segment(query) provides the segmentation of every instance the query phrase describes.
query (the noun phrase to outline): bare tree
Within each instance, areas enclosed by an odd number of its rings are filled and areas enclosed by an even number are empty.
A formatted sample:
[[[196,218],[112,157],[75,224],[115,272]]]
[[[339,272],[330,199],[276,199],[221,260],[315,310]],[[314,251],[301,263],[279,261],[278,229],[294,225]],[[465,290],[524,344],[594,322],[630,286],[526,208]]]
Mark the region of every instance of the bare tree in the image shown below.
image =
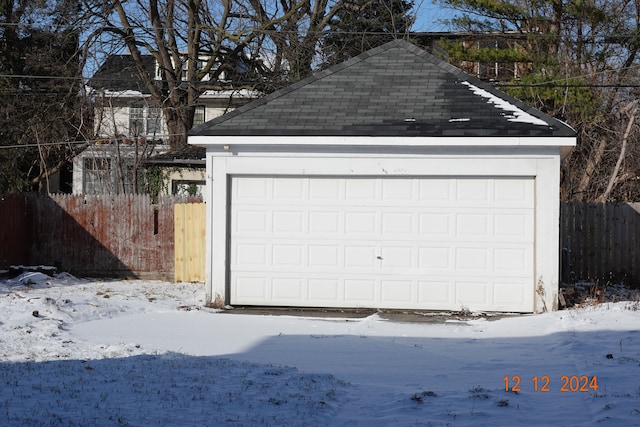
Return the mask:
[[[187,135],[193,123],[195,106],[200,95],[206,90],[237,88],[269,88],[265,81],[265,75],[272,77],[284,68],[295,70],[299,77],[310,71],[314,49],[329,18],[340,3],[336,2],[331,8],[328,0],[284,0],[280,2],[253,0],[139,0],[132,1],[113,0],[84,0],[84,8],[94,29],[87,38],[85,47],[87,51],[98,44],[125,47],[135,61],[138,73],[155,104],[161,107],[169,133],[169,145],[173,151],[186,145]],[[142,57],[146,54],[152,54],[159,67],[159,76],[155,76],[155,70],[146,69]],[[264,62],[268,57],[271,67],[268,73]]]
[[[551,0],[542,2],[491,0],[479,2],[471,0],[439,0],[443,4],[461,12],[453,21],[459,29],[489,33],[498,32],[524,46],[529,66],[528,73],[504,87],[513,95],[548,113],[566,121],[578,131],[579,137],[578,147],[563,162],[562,198],[566,200],[594,201],[606,194],[606,199],[619,201],[631,197],[640,198],[640,179],[632,178],[634,170],[640,170],[640,159],[631,143],[636,131],[633,125],[634,116],[628,117],[624,108],[638,97],[637,87],[640,82],[639,66],[640,0],[589,0],[585,1]],[[623,178],[627,179],[628,185],[620,185]],[[630,184],[635,181],[635,189]]]
[[[64,167],[81,148],[87,132],[87,109],[80,94],[82,62],[78,54],[79,32],[76,10],[71,1],[61,0],[47,2],[19,0],[0,1],[0,106],[0,192],[25,191],[34,190],[49,191],[49,178]]]

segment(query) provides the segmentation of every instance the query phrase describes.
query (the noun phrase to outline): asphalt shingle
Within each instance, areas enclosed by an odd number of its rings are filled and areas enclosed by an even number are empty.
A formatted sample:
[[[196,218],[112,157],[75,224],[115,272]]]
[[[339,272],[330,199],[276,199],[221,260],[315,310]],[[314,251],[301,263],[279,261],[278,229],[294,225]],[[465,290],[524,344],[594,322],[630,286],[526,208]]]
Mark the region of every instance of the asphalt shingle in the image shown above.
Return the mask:
[[[89,85],[95,89],[102,89],[112,91],[125,91],[129,90],[136,91],[146,94],[149,92],[136,67],[135,61],[131,55],[110,55],[105,61],[94,75],[89,81]],[[146,72],[151,75],[155,69],[155,61],[152,55],[142,55],[142,59]]]
[[[395,40],[328,69],[193,129],[190,135],[203,136],[231,136],[235,135],[256,136],[278,135],[303,136],[559,136],[575,136],[575,132],[567,125],[532,108],[431,55],[422,49],[406,41]],[[513,106],[517,112],[510,111]]]

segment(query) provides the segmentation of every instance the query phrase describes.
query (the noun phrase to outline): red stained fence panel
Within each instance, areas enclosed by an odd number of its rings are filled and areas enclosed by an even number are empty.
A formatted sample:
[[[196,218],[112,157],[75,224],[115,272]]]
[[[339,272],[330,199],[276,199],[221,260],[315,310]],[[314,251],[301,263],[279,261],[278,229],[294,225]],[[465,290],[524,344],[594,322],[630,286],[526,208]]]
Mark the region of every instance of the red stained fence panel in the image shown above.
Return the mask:
[[[17,194],[5,196],[0,205],[0,238],[0,261],[3,267],[13,264],[53,265],[64,271],[80,276],[132,277],[172,280],[174,275],[174,204],[199,200],[171,197],[163,197],[154,205],[148,195],[61,195]]]

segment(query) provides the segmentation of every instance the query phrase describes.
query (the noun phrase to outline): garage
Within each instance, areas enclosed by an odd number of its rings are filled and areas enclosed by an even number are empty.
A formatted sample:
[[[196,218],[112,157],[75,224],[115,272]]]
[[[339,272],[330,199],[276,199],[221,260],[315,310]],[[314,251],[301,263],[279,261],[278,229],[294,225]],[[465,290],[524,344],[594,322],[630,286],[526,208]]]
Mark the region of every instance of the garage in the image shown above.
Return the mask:
[[[534,227],[533,178],[428,178],[260,177],[232,177],[231,182],[231,227],[230,274],[231,304],[327,307],[372,307],[458,310],[462,307],[508,311],[531,311],[534,306],[530,283],[533,279],[533,231]]]
[[[413,44],[397,39],[192,129],[188,143],[206,147],[207,181],[207,299],[214,307],[253,306],[538,312],[557,309],[559,282],[559,190],[561,158],[576,144],[576,132],[565,124],[440,61]]]

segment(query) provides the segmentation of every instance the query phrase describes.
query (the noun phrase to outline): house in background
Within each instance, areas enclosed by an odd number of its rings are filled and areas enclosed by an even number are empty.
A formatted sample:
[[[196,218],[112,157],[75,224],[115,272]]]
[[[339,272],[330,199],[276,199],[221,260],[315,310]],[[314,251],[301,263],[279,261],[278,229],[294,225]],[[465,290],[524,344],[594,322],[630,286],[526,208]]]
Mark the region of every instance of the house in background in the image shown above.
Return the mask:
[[[114,55],[108,57],[88,83],[95,103],[95,130],[98,140],[73,160],[73,194],[131,193],[136,191],[146,160],[169,152],[167,127],[160,107],[154,103],[141,78],[130,55]],[[256,96],[254,92],[243,90],[207,91],[200,97],[195,111],[194,126],[203,123],[247,103]],[[144,54],[145,69],[156,79],[161,79],[158,66],[153,56]],[[196,171],[185,171],[185,175],[189,175],[188,181],[199,182],[204,181],[204,168],[195,167]],[[185,160],[192,160],[197,164],[198,159],[185,159],[184,155],[195,154],[188,149],[173,156],[177,159],[173,169],[180,169]],[[170,158],[160,158],[167,164]]]
[[[530,71],[532,65],[526,59],[526,39],[524,35],[519,33],[431,32],[413,34],[412,37],[417,43],[435,56],[446,61],[483,81],[492,81],[505,82],[522,77]],[[486,61],[463,59],[465,57],[474,57],[481,53],[488,57],[493,50],[496,59],[492,61]],[[506,51],[510,51],[511,55],[505,55]],[[457,53],[451,54],[450,49]]]
[[[174,152],[168,152],[154,156],[144,161],[145,166],[149,169],[155,167],[162,177],[163,183],[162,193],[167,195],[190,196],[196,196],[205,197],[206,175],[205,148],[188,145],[181,150]]]
[[[532,312],[557,309],[559,284],[559,188],[561,159],[576,143],[576,132],[566,124],[528,106],[408,42],[395,40],[192,129],[188,143],[206,147],[207,202],[207,299],[216,306],[235,305],[283,306]]]

